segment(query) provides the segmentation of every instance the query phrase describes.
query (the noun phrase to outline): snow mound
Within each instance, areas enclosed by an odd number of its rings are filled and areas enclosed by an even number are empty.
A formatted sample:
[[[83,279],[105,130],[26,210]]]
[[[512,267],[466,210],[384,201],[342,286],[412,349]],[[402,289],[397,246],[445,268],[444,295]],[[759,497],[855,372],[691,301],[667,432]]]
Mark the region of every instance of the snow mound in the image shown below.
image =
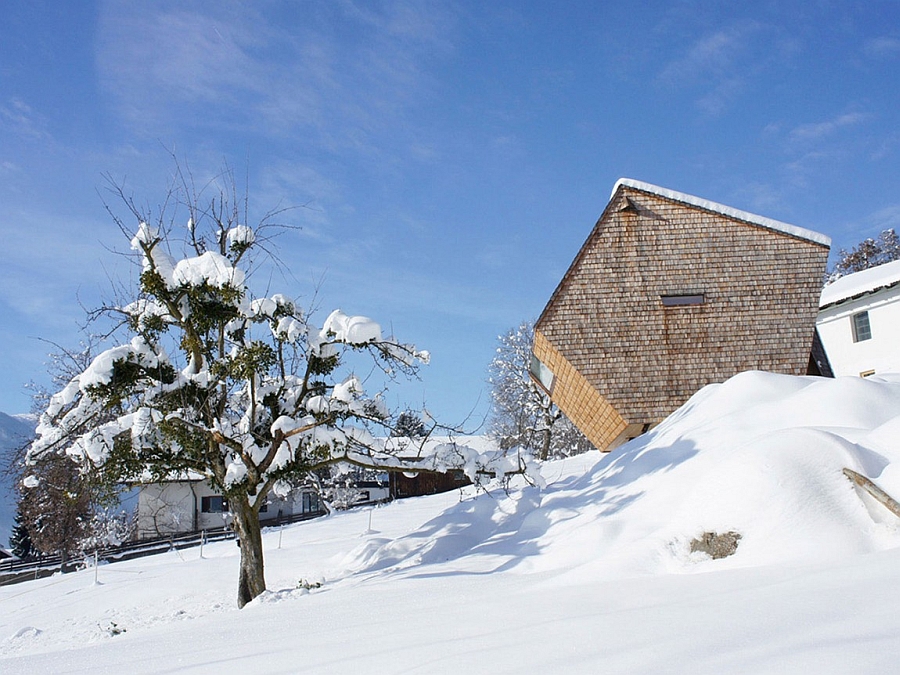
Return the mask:
[[[706,387],[654,430],[605,456],[595,453],[544,466],[549,487],[541,493],[531,488],[499,497],[460,502],[414,533],[393,541],[370,540],[350,553],[340,564],[349,573],[380,570],[400,571],[430,562],[486,571],[510,565],[524,572],[551,571],[612,577],[677,573],[775,564],[816,562],[900,546],[899,522],[883,507],[859,493],[842,472],[845,467],[868,476],[893,495],[900,498],[900,377],[827,379],[746,372],[726,382]],[[690,541],[706,532],[732,532],[742,535],[736,554],[715,562],[703,553],[690,553]]]

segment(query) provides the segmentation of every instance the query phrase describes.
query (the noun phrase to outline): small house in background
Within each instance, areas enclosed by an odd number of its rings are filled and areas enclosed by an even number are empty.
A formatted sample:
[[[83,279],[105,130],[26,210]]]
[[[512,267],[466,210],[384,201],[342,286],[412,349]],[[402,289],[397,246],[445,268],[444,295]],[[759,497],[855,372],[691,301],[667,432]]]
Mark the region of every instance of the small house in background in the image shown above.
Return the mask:
[[[470,485],[471,481],[462,470],[452,470],[444,473],[409,473],[394,471],[390,472],[390,494],[392,498],[397,499],[418,496],[439,494]]]
[[[390,471],[390,498],[395,499],[443,493],[470,485],[472,482],[464,472],[459,470],[451,470],[439,473]],[[481,453],[496,449],[496,442],[485,436],[460,435],[452,437],[439,437],[433,436],[426,438],[392,437],[383,440],[384,450],[399,457],[412,458],[431,455],[439,445],[451,443],[472,448]]]
[[[895,261],[841,277],[825,287],[821,293],[817,328],[835,375],[865,376],[890,372],[900,373],[900,261]]]
[[[384,472],[378,474],[374,479],[368,480],[359,480],[354,482],[351,487],[355,492],[352,506],[358,506],[376,504],[391,500],[390,481],[389,473]]]
[[[608,450],[646,431],[673,412],[701,387],[752,369],[798,375],[819,372],[812,354],[819,294],[830,243],[827,236],[682,193],[623,178],[614,185],[610,201],[536,323],[532,375],[550,394],[552,399],[598,449]]]
[[[185,477],[138,486],[136,539],[141,540],[223,528],[231,524],[227,500],[210,485],[202,476],[192,474]],[[262,526],[272,525],[315,516],[324,513],[319,502],[318,493],[312,488],[298,488],[283,499],[271,494],[259,513]]]

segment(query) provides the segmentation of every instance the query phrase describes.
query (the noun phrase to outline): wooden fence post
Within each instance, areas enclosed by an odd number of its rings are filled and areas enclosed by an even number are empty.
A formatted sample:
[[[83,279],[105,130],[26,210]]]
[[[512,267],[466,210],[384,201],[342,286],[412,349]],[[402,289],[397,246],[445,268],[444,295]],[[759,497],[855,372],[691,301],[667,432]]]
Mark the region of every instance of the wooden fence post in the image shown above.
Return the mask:
[[[900,517],[900,504],[868,478],[848,468],[844,468],[843,473],[852,481],[889,510],[895,515]]]

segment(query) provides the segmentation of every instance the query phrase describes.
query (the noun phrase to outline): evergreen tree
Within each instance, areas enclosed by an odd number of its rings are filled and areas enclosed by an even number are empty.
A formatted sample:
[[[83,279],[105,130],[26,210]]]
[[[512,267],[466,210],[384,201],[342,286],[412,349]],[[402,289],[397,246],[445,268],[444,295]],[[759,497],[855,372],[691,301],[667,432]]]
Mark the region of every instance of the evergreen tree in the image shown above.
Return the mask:
[[[18,508],[15,516],[14,525],[9,541],[11,552],[20,559],[25,560],[31,559],[36,554],[21,508]]]
[[[406,410],[399,414],[390,435],[397,437],[418,438],[426,437],[427,433],[425,423],[420,415],[410,410]]]

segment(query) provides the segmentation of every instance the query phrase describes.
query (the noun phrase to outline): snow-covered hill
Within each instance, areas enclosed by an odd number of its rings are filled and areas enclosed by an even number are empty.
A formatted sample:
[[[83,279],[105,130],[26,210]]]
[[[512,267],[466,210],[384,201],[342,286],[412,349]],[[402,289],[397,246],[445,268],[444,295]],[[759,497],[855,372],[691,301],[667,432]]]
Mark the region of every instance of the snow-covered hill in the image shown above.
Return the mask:
[[[238,551],[232,542],[192,550],[107,566],[92,570],[0,589],[0,671],[7,673],[293,673],[297,672],[474,673],[564,672],[569,673],[892,673],[900,656],[900,527],[895,516],[859,492],[841,471],[850,467],[900,497],[900,378],[828,380],[747,373],[702,391],[654,431],[606,456],[593,453],[543,466],[548,487],[456,493],[402,501],[376,509],[343,513],[265,534],[269,591],[242,610],[235,609]],[[690,540],[708,531],[740,533],[737,553],[720,561],[690,550]]]
[[[29,440],[34,433],[35,423],[29,416],[13,416],[0,412],[0,548],[7,547],[14,520],[16,499],[11,478],[5,474],[4,470],[8,464],[11,453]]]

